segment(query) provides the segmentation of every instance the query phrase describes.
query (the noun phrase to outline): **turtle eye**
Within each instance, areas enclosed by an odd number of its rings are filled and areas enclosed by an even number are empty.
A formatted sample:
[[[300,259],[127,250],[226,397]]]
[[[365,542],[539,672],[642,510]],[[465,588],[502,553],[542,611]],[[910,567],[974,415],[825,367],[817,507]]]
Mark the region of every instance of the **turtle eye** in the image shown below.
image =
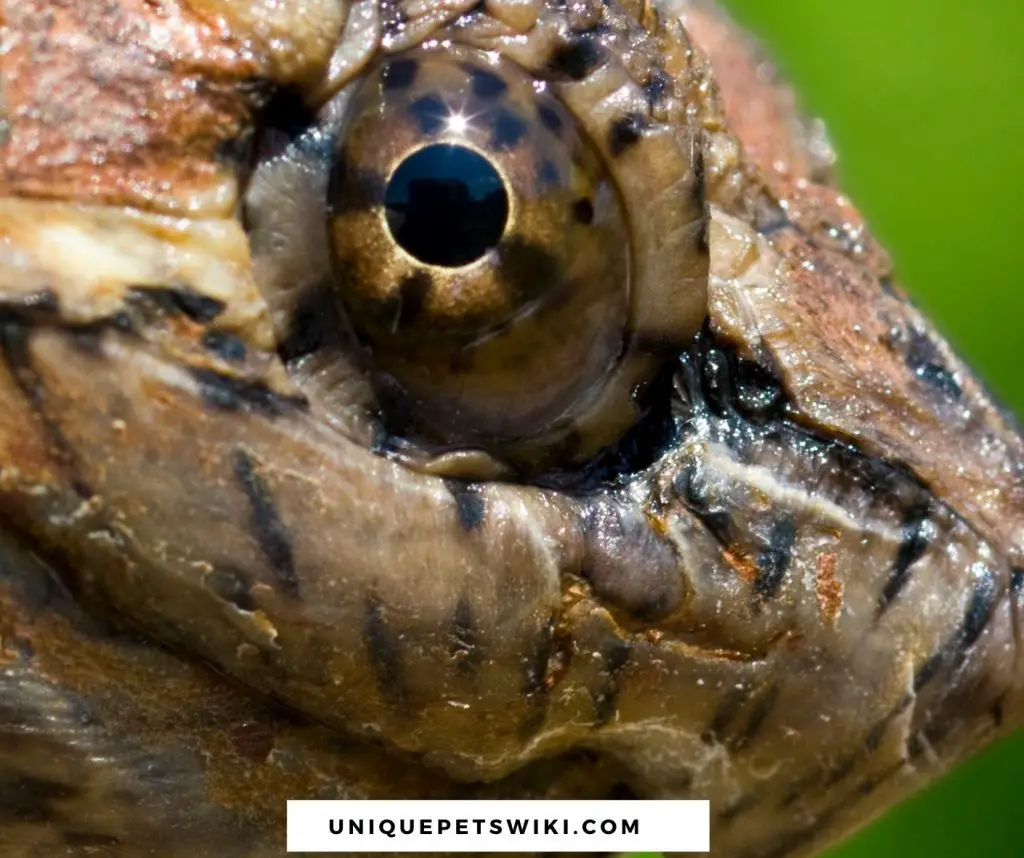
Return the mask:
[[[572,114],[538,82],[510,60],[482,52],[450,47],[386,59],[366,74],[352,98],[331,181],[329,231],[336,294],[347,316],[372,353],[381,386],[402,402],[417,432],[441,444],[476,444],[492,449],[536,438],[590,406],[624,349],[630,275],[629,239],[622,204],[598,154],[577,129]]]

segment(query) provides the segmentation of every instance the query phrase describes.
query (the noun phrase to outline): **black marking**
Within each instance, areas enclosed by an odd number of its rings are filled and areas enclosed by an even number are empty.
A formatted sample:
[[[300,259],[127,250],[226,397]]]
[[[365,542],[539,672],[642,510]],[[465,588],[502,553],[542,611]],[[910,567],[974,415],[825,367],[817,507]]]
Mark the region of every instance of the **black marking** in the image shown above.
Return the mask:
[[[861,755],[849,756],[841,760],[830,768],[827,773],[823,785],[826,790],[833,787],[852,773]]]
[[[902,298],[894,284],[891,277],[887,276],[883,276],[879,278],[878,283],[879,287],[883,293],[891,297],[902,300]]]
[[[878,750],[886,733],[894,720],[908,708],[914,699],[912,695],[906,693],[895,707],[869,730],[864,739],[864,747],[868,753],[873,753]]]
[[[875,616],[876,620],[882,616],[905,587],[909,580],[911,567],[923,556],[928,546],[925,528],[929,518],[929,508],[927,502],[908,509],[901,526],[901,541],[888,579],[879,598]]]
[[[478,98],[487,101],[495,99],[503,95],[507,90],[507,84],[500,76],[488,70],[468,64],[462,65],[470,77],[472,94]]]
[[[647,81],[643,85],[643,89],[648,105],[649,109],[653,110],[657,106],[663,101],[667,93],[672,92],[672,79],[670,75],[662,69],[658,68],[653,68]]]
[[[948,659],[948,652],[943,648],[941,648],[929,656],[921,667],[915,672],[914,681],[914,689],[915,693],[919,691],[938,674]]]
[[[553,612],[542,627],[533,644],[533,653],[522,658],[524,669],[522,691],[527,701],[527,711],[517,730],[518,737],[523,740],[536,733],[542,726],[547,716],[547,708],[550,688],[548,680],[555,656],[559,655],[564,659],[568,659],[568,653],[558,652],[555,632],[557,617]]]
[[[413,83],[419,70],[419,63],[416,59],[408,58],[394,60],[387,64],[381,74],[382,85],[385,92],[390,92],[408,89]]]
[[[287,333],[279,347],[280,356],[286,363],[316,352],[333,341],[340,327],[335,316],[334,303],[331,298],[331,283],[325,282],[306,289],[299,298],[291,316]],[[344,289],[346,284],[339,281],[339,287]],[[340,268],[338,281],[342,280]]]
[[[958,663],[975,644],[992,618],[994,607],[999,595],[997,581],[991,573],[987,573],[976,579],[969,603],[957,635],[956,646],[956,656]]]
[[[990,573],[986,573],[975,581],[971,596],[959,627],[953,634],[950,639],[928,658],[916,673],[914,679],[914,691],[919,691],[941,671],[948,667],[956,671],[961,667],[969,651],[975,644],[992,618],[993,610],[1000,594],[996,578]]]
[[[616,638],[611,644],[603,647],[601,654],[605,676],[605,682],[600,691],[594,695],[594,704],[598,727],[611,721],[618,709],[619,681],[619,675],[629,662],[631,657],[631,646],[626,642]]]
[[[588,198],[584,197],[573,203],[572,210],[574,220],[584,225],[589,225],[593,222],[594,214],[594,209],[593,204]]]
[[[602,46],[587,35],[579,35],[571,41],[556,48],[549,59],[548,67],[553,76],[579,81],[585,78],[599,67],[605,61],[605,52]]]
[[[756,701],[743,731],[728,743],[733,750],[740,750],[750,745],[756,738],[777,702],[779,689],[778,685],[773,683]]]
[[[854,789],[859,797],[865,797],[902,770],[906,764],[903,760],[900,760],[887,768],[868,776],[857,783]]]
[[[542,125],[555,135],[559,135],[564,127],[562,119],[557,109],[552,105],[546,104],[542,102],[537,105],[537,111],[538,117]]]
[[[419,270],[405,276],[399,286],[398,293],[398,311],[395,323],[397,330],[410,325],[415,325],[421,315],[433,285],[432,277],[427,271]]]
[[[753,793],[748,793],[728,806],[718,814],[718,818],[724,822],[730,822],[747,811],[753,808],[759,803],[759,799],[757,795]]]
[[[909,345],[905,358],[908,366],[918,378],[950,400],[958,400],[962,394],[962,390],[953,373],[947,366],[938,348],[925,331],[910,326],[908,329]]]
[[[691,198],[695,206],[702,214],[706,212],[706,175],[704,155],[703,149],[699,145],[694,149],[693,160],[693,183],[691,187]]]
[[[296,574],[291,538],[287,528],[281,520],[275,506],[272,493],[261,475],[257,472],[255,462],[249,454],[242,450],[236,450],[234,457],[234,467],[235,475],[250,504],[250,526],[258,544],[274,573],[278,589],[287,596],[299,597],[299,582]]]
[[[209,330],[203,333],[202,342],[203,347],[212,352],[226,362],[235,363],[243,363],[246,357],[247,349],[243,340],[238,336],[228,332],[216,330]]]
[[[260,130],[260,158],[277,153],[266,150],[265,142],[275,149],[281,144],[272,142],[274,137],[281,138],[292,143],[316,124],[316,110],[307,103],[300,88],[296,85],[275,83],[271,86],[263,86],[264,93],[261,98],[262,103],[256,125]]]
[[[519,115],[512,110],[500,106],[491,113],[491,120],[492,132],[489,143],[492,148],[498,151],[509,151],[515,148],[527,133],[527,125]]]
[[[1013,596],[1019,598],[1024,594],[1024,568],[1015,567],[1011,569],[1010,578],[1010,591]]]
[[[609,129],[608,144],[611,155],[616,158],[639,141],[646,130],[650,127],[650,123],[646,116],[637,112],[631,112],[613,122]]]
[[[450,633],[451,643],[449,652],[455,664],[456,671],[463,675],[470,673],[479,665],[482,655],[478,640],[478,634],[474,626],[471,606],[466,598],[462,597],[458,602],[451,621]]]
[[[0,781],[0,819],[10,823],[44,823],[53,821],[58,815],[52,803],[72,799],[80,795],[80,791],[77,787],[43,778],[26,775],[19,775],[12,778],[8,775]]]
[[[555,652],[555,634],[557,617],[553,612],[540,629],[533,643],[533,655],[523,658],[524,678],[522,688],[523,694],[528,697],[546,695],[549,664]]]
[[[78,476],[77,457],[59,424],[51,418],[46,409],[46,387],[32,361],[29,346],[29,330],[25,322],[21,319],[0,313],[0,356],[6,364],[15,383],[39,420],[59,460],[67,469],[71,487],[81,498],[89,499],[94,493],[90,486]]]
[[[511,236],[500,243],[497,249],[500,262],[499,273],[502,282],[508,290],[510,301],[517,305],[524,305],[555,289],[561,282],[561,267],[557,258],[544,247],[517,236]]]
[[[561,175],[557,166],[550,159],[542,159],[538,166],[536,179],[539,190],[543,190],[557,186],[560,181]]]
[[[300,395],[288,396],[277,393],[269,388],[264,382],[241,379],[220,373],[212,369],[192,367],[190,371],[199,388],[200,395],[208,405],[226,411],[248,411],[273,417],[308,408],[308,400]]]
[[[391,703],[403,702],[408,694],[404,681],[404,666],[398,641],[388,628],[383,604],[378,596],[371,592],[366,599],[363,629],[363,640],[372,664],[378,688],[382,698]]]
[[[478,527],[484,522],[486,511],[485,500],[480,491],[480,487],[476,484],[453,479],[445,479],[444,484],[455,501],[459,522],[464,530],[471,531]]]
[[[744,684],[741,688],[733,688],[722,697],[706,730],[701,737],[705,744],[710,744],[721,739],[722,735],[733,722],[751,695],[751,691],[748,685]]]
[[[216,567],[205,580],[210,589],[219,597],[234,605],[242,611],[251,612],[255,610],[251,589],[252,584],[251,577],[243,570],[232,567]]]
[[[223,301],[183,287],[135,287],[129,291],[129,297],[144,300],[168,315],[184,315],[196,323],[207,324],[222,314],[226,306]]]
[[[792,557],[792,552],[796,536],[795,520],[787,516],[777,521],[772,528],[768,544],[757,559],[757,573],[754,585],[755,592],[760,597],[768,600],[777,594],[785,574],[788,570]]]
[[[408,113],[417,123],[422,133],[429,135],[435,134],[443,129],[451,113],[448,107],[442,98],[434,93],[422,97],[411,103],[407,108]]]

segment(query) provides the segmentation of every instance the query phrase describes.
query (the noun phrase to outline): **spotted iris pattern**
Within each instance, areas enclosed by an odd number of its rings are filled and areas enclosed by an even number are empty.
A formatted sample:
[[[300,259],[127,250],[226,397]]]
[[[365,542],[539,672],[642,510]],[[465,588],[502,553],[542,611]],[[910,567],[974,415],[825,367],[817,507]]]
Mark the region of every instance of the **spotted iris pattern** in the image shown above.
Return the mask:
[[[465,47],[388,57],[366,75],[352,101],[351,118],[340,137],[331,188],[330,236],[340,304],[372,352],[389,412],[412,416],[402,430],[444,443],[483,443],[534,436],[582,401],[622,351],[629,298],[628,234],[617,194],[596,153],[572,115],[546,86],[509,61]]]

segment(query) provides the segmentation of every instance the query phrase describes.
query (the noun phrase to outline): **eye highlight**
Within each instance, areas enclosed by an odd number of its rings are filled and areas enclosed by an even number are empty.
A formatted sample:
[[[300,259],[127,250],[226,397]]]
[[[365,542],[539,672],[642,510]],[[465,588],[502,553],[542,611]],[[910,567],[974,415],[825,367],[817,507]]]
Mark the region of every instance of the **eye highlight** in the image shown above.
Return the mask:
[[[331,182],[329,232],[338,300],[373,357],[379,387],[410,416],[414,433],[440,446],[476,445],[508,456],[508,447],[528,442],[585,408],[622,353],[629,302],[629,238],[621,203],[598,155],[576,128],[572,115],[516,64],[470,48],[450,48],[387,59],[367,73],[352,98]]]

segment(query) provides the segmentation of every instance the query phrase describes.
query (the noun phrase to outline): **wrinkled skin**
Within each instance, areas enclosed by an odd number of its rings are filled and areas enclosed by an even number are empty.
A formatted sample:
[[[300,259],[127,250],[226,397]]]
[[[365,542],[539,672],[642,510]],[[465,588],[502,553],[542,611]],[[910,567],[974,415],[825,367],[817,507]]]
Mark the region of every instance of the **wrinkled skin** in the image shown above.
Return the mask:
[[[674,0],[650,6],[535,3],[306,3],[5,0],[0,66],[0,602],[0,847],[5,855],[281,855],[286,797],[710,797],[714,854],[755,858],[813,854],[1022,721],[1021,592],[1024,582],[1024,446],[1010,421],[894,284],[888,261],[849,202],[830,186],[828,145],[794,111],[788,89],[763,74],[755,49],[708,5]],[[631,434],[590,462],[546,460],[530,448],[511,468],[488,456],[433,458],[414,444],[383,443],[375,404],[333,314],[323,198],[332,155],[302,128],[344,137],[344,95],[380,54],[411,50],[436,37],[501,53],[552,88],[606,163],[626,211],[641,307],[630,319],[638,366],[660,368],[637,402],[613,400]],[[311,106],[282,132],[278,92]],[[659,205],[682,224],[666,236]],[[698,298],[703,320],[678,311]]]

